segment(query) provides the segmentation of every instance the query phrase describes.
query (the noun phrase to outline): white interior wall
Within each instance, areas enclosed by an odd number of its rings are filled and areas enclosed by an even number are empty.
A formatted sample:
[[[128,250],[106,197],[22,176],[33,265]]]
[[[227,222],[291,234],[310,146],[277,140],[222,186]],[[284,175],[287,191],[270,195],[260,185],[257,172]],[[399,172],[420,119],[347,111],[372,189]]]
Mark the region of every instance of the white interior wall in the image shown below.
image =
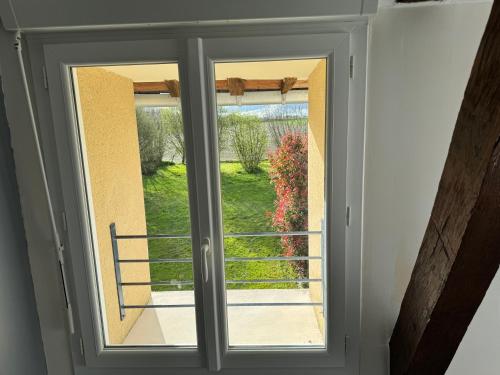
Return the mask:
[[[49,224],[48,209],[38,167],[33,134],[31,127],[24,88],[21,82],[21,74],[15,49],[13,47],[14,33],[5,31],[0,22],[0,65],[2,72],[2,86],[7,118],[10,130],[10,142],[14,157],[17,183],[21,204],[21,213],[24,220],[24,233],[28,239],[28,252],[30,264],[36,264],[36,267],[30,267],[31,271],[32,286],[35,292],[36,309],[38,314],[39,326],[35,328],[35,323],[28,318],[29,314],[34,315],[34,312],[19,310],[18,319],[25,320],[26,327],[31,327],[33,336],[37,334],[36,329],[41,330],[47,373],[57,375],[68,375],[72,374],[67,332],[65,324],[66,320],[64,295],[60,287],[60,271],[55,255],[55,251]],[[26,350],[8,358],[13,361],[25,361],[25,365],[35,358],[26,346]],[[10,372],[0,366],[0,374],[44,374],[45,367],[22,372]],[[19,267],[11,269],[12,275],[30,272]],[[4,285],[9,288],[10,283],[17,283],[9,274],[5,273],[10,282]],[[42,79],[41,73],[33,77],[40,83]],[[57,356],[47,356],[50,347]],[[1,261],[9,268],[9,261],[0,257]],[[0,327],[0,335],[10,335]],[[16,322],[12,321],[12,328],[16,328]],[[22,247],[12,249],[22,252]],[[0,357],[0,365],[4,363]],[[0,345],[0,352],[4,347]]]
[[[372,20],[368,72],[364,230],[362,345],[361,366],[363,374],[388,374],[389,351],[388,344],[422,239],[428,221],[464,90],[491,5],[485,2],[477,3],[382,9]],[[474,321],[448,374],[470,374],[462,364],[483,361],[497,366],[495,370],[473,365],[469,367],[476,375],[500,373],[500,358],[492,353],[499,350],[498,339],[491,334],[481,334],[490,327],[498,327],[500,287],[493,285],[477,316],[482,322]],[[481,348],[494,347],[491,352]],[[479,343],[479,337],[487,340]]]
[[[31,276],[20,201],[10,140],[10,133],[5,111],[1,77],[0,80],[0,295],[2,299],[0,306],[0,374],[29,374],[46,375],[47,371],[42,343],[39,320],[36,308],[33,284],[33,280]],[[3,64],[0,60],[0,76]]]
[[[500,374],[500,273],[497,273],[484,299],[472,321],[447,371],[447,375],[495,375]]]

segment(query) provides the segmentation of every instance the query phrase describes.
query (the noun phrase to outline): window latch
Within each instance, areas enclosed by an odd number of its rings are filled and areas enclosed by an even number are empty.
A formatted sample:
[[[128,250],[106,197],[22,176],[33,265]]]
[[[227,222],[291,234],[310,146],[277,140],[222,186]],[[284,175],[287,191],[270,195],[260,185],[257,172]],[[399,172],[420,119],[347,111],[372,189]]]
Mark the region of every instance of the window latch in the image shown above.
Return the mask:
[[[209,278],[208,263],[208,257],[210,250],[210,239],[208,238],[204,238],[202,242],[201,248],[202,256],[202,260],[203,264],[202,265],[202,270],[203,280],[206,284],[207,283]]]

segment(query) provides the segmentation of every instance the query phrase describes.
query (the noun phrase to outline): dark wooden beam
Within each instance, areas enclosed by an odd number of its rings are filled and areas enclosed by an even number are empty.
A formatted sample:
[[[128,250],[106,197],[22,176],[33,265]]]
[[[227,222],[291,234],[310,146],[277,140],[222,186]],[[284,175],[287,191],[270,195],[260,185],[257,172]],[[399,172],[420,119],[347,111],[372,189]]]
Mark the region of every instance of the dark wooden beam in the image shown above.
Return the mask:
[[[281,90],[283,80],[279,79],[271,79],[267,80],[244,80],[244,91],[273,91]],[[138,94],[146,94],[169,93],[169,89],[165,81],[158,82],[134,82],[134,92]],[[229,89],[227,80],[216,80],[216,88],[217,92],[229,92]],[[308,84],[307,80],[297,80],[292,87],[293,90],[301,90],[308,89]]]
[[[390,342],[392,375],[444,374],[491,282],[498,269],[500,261],[500,0],[495,0],[488,22],[477,53],[459,113],[431,216]]]

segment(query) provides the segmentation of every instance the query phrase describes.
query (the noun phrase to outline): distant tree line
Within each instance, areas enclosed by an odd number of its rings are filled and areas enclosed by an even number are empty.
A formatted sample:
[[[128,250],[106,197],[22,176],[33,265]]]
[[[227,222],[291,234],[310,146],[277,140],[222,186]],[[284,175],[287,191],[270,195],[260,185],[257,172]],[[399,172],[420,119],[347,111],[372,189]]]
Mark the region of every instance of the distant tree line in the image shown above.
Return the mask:
[[[271,142],[275,147],[279,147],[284,134],[304,132],[308,120],[299,111],[282,106],[268,106],[262,119],[254,115],[242,114],[235,112],[229,113],[222,107],[218,107],[217,120],[219,151],[231,149],[247,173],[255,173],[259,171],[259,163],[267,157],[267,151]],[[179,107],[153,108],[140,108],[136,109],[142,173],[146,175],[154,174],[159,167],[163,164],[167,154],[184,164],[186,160],[186,154],[182,113]]]

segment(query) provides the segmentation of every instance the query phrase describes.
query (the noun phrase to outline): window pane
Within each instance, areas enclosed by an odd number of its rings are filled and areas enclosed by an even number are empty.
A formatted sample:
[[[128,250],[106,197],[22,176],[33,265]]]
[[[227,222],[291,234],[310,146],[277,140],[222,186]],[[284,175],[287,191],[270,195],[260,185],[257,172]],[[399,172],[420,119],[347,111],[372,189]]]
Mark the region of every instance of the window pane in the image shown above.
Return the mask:
[[[293,60],[215,63],[217,111],[224,238],[225,272],[229,347],[257,347],[280,346],[325,347],[323,261],[324,179],[326,59]]]
[[[132,345],[197,346],[194,300],[191,237],[182,117],[179,98],[178,64],[155,64],[72,68],[89,207],[93,235],[104,336],[107,345]]]

